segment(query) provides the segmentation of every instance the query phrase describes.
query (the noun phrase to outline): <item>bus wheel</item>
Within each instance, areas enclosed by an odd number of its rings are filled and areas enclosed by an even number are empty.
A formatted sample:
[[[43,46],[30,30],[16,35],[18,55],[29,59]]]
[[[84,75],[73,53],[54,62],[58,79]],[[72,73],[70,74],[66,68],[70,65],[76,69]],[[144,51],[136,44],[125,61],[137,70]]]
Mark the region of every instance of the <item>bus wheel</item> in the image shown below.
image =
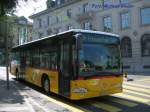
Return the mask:
[[[48,77],[45,77],[43,83],[43,88],[46,93],[49,94],[50,90],[50,82]]]

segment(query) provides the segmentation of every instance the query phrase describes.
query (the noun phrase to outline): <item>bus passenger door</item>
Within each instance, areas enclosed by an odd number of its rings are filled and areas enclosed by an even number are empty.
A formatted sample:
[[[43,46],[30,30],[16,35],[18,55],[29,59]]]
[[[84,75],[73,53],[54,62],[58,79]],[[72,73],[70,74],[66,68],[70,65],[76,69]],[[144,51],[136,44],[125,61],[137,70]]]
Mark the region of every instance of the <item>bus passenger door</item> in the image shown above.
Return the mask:
[[[70,68],[69,70],[70,66],[69,68],[70,58],[70,48],[68,43],[63,43],[65,42],[61,43],[60,54],[60,63],[59,61],[60,66],[59,81],[59,94],[63,95],[64,96],[69,97],[70,93],[70,72],[69,74]]]
[[[19,79],[24,80],[25,79],[25,75],[26,61],[26,56],[25,52],[21,52],[20,55],[20,67],[19,76],[17,76]]]

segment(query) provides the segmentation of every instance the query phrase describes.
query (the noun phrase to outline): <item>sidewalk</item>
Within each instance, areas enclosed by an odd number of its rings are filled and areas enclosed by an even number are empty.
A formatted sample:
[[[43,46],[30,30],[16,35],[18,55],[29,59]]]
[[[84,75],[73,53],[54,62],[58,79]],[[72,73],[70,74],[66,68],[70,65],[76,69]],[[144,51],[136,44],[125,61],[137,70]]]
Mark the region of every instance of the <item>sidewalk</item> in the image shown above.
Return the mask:
[[[10,87],[9,91],[7,88],[6,81],[6,71],[4,67],[0,67],[0,112],[84,112],[72,106],[64,103],[60,100],[56,99],[52,97],[47,96],[29,87],[18,82],[14,80],[13,81],[14,76],[10,75]]]
[[[138,81],[143,80],[149,78],[150,78],[150,72],[148,76],[148,74],[142,74],[138,73],[134,74],[128,73],[127,78],[129,79],[133,79],[133,81]],[[126,78],[123,79],[126,81]]]
[[[0,67],[0,112],[10,112],[8,111],[15,112],[29,112],[29,110],[27,104],[25,100],[25,98],[20,92],[14,85],[14,81],[10,78],[10,87],[9,91],[7,88],[6,81],[6,75],[3,75],[7,73],[5,73],[5,69],[4,67]],[[21,88],[24,89],[26,88]]]

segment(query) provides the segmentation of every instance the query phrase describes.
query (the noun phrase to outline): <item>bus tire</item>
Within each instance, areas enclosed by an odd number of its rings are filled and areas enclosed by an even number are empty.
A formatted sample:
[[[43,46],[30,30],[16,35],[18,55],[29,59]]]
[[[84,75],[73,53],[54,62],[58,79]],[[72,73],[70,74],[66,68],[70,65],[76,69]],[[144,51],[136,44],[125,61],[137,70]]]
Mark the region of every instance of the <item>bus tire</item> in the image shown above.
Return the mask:
[[[43,82],[42,86],[43,84],[43,88],[46,94],[49,94],[50,92],[50,81],[47,75],[45,78],[44,76]]]

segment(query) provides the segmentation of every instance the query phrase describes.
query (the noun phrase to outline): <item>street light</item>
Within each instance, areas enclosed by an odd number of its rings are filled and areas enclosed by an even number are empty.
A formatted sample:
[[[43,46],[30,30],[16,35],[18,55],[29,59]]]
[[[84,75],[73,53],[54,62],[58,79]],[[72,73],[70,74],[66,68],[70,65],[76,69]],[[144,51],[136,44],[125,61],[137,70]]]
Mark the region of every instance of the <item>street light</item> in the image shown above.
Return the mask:
[[[7,19],[5,23],[6,24],[5,27],[6,28],[5,31],[5,36],[6,34],[5,41],[5,47],[6,55],[5,59],[6,65],[6,73],[7,85],[7,89],[9,89],[9,68],[8,70],[9,64],[9,58],[8,54],[9,56],[8,45],[8,33],[7,26],[8,28],[7,23]]]
[[[7,89],[9,89],[10,85],[9,87],[10,84],[9,83],[9,44],[11,43],[8,43],[12,41],[8,39],[8,36],[10,35],[7,35],[11,33],[7,30],[10,28],[14,28],[9,25],[14,24],[14,22],[10,21],[7,20],[9,19],[6,14],[6,16],[5,16],[1,18],[0,19],[0,23],[1,21],[4,25],[4,36],[3,36],[5,41],[4,42],[5,48],[4,46],[5,50],[5,57],[6,71],[6,77],[7,83],[6,81],[7,85]]]
[[[6,35],[5,40],[5,49],[6,55],[5,59],[6,65],[6,73],[7,85],[7,89],[11,88],[10,87],[9,80],[9,43],[10,45],[8,38],[9,35],[7,35],[11,32],[9,31],[8,30],[8,22],[10,27],[11,23],[12,24],[14,23],[12,22],[7,21],[7,17],[6,16],[6,21],[4,21],[5,23],[5,37]],[[12,28],[13,28],[13,27],[12,26]],[[11,48],[11,45],[10,46]]]

